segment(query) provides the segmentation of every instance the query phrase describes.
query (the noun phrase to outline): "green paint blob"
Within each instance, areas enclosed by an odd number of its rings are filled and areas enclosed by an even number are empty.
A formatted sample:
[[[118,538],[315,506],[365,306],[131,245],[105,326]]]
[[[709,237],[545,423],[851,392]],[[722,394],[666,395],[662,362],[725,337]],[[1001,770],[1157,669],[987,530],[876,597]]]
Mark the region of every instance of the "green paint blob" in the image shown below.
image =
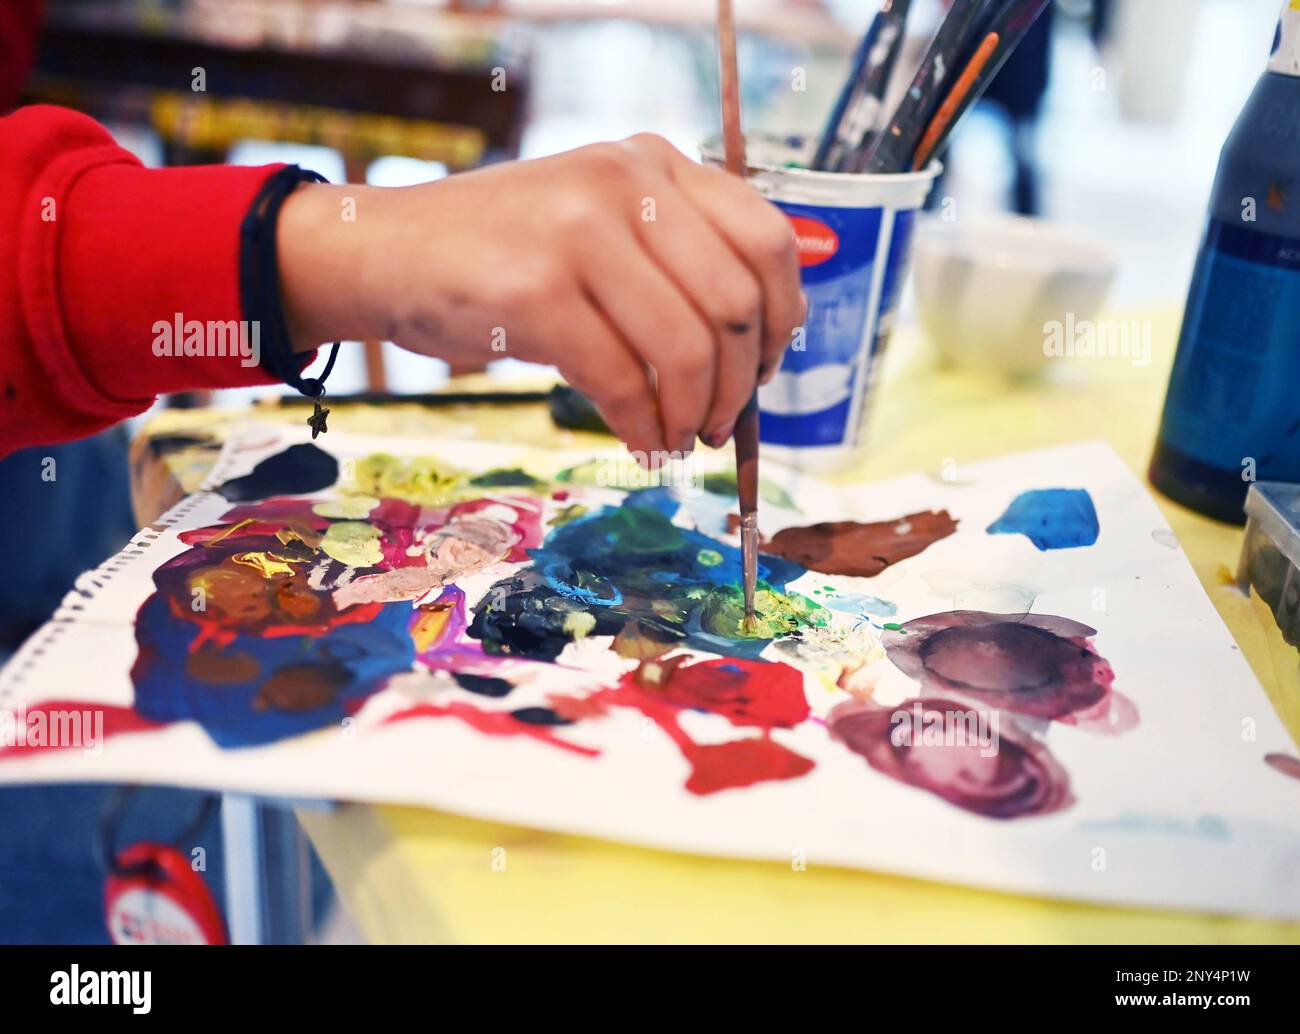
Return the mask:
[[[758,618],[753,628],[745,629],[739,551],[692,528],[678,526],[655,505],[643,506],[633,499],[620,506],[607,506],[550,530],[543,544],[529,551],[534,564],[498,582],[487,598],[502,601],[500,606],[479,604],[467,633],[484,644],[485,652],[553,660],[576,638],[571,611],[584,610],[594,621],[585,637],[618,637],[632,622],[655,642],[646,648],[660,653],[674,646],[756,659],[769,642],[811,627],[832,627],[831,613],[807,597],[783,589],[789,580],[802,574],[804,569],[774,556],[757,598]],[[639,657],[642,649],[624,640],[623,650]]]
[[[429,457],[396,457],[388,454],[376,453],[363,458],[356,463],[355,480],[358,489],[364,494],[381,498],[395,498],[421,505],[437,505],[451,500],[464,482],[460,472]]]
[[[484,473],[471,479],[468,484],[478,487],[510,487],[525,488],[538,492],[546,491],[548,482],[537,478],[520,468],[499,468]]]
[[[625,506],[610,511],[601,521],[599,529],[605,541],[603,548],[614,554],[643,554],[670,553],[683,547],[684,541],[682,530],[661,514],[650,509]]]
[[[707,492],[718,495],[728,496],[737,495],[737,480],[734,472],[716,472],[705,474],[701,479],[701,487]]]
[[[557,483],[586,485],[591,487],[612,488],[629,491],[652,487],[660,487],[668,483],[664,472],[646,470],[633,463],[618,463],[606,458],[595,458],[584,463],[563,469],[554,476]]]
[[[738,586],[726,586],[712,590],[700,614],[701,625],[708,633],[733,639],[773,639],[793,634],[803,626],[824,627],[830,622],[830,612],[814,601],[796,593],[782,593],[762,585],[755,592],[755,616],[753,622],[746,626],[743,593]]]
[[[701,479],[701,487],[711,494],[725,496],[736,496],[738,491],[735,472],[730,470],[703,475]],[[799,508],[790,495],[778,484],[760,478],[759,494],[761,500],[772,505],[798,512]]]

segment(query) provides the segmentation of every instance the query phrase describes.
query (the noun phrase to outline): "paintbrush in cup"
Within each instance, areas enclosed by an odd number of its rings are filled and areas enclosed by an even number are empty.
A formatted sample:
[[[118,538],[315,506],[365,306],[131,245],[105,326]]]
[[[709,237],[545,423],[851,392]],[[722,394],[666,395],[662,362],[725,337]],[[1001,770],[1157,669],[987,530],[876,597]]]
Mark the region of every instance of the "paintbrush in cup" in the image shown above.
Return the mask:
[[[845,166],[845,170],[878,174],[900,173],[909,169],[918,143],[951,78],[955,75],[988,0],[952,0],[952,4],[925,54],[905,95],[883,129],[873,139],[869,148]]]
[[[998,32],[990,32],[983,41],[932,119],[917,147],[912,164],[913,171],[924,169],[946,140],[960,116],[977,97],[977,84],[1001,42]]]
[[[756,394],[752,396],[736,421],[733,437],[736,458],[737,486],[741,523],[742,580],[746,630],[752,629],[755,619],[754,608],[757,574],[758,530],[758,484],[759,418]],[[739,82],[734,19],[730,0],[717,0],[717,32],[725,165],[729,172],[742,178],[746,177],[745,147],[740,118]]]
[[[939,156],[962,117],[981,97],[1048,5],[1049,0],[1011,0],[994,11],[986,26],[987,34],[970,58],[958,79],[939,107],[922,137],[913,156],[912,169],[917,170],[927,167],[931,160]]]
[[[844,162],[868,145],[878,126],[891,76],[903,44],[907,18],[911,0],[883,0],[882,6],[861,41],[851,63],[851,71],[842,88],[811,164],[811,169],[832,172],[844,171]]]

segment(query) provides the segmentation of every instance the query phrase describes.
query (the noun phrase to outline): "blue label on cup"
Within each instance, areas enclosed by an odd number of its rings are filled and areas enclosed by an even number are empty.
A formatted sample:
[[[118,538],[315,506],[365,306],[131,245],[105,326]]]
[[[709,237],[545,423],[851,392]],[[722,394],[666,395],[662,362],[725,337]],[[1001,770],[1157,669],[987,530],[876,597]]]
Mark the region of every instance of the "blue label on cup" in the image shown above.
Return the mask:
[[[884,216],[883,208],[836,208],[777,202],[794,226],[802,269],[802,282],[809,306],[802,342],[797,339],[787,351],[777,376],[760,390],[761,440],[769,444],[800,447],[853,444],[870,374],[870,350],[874,349],[877,321],[870,321],[873,291],[881,290],[877,311],[891,311],[901,285],[902,260],[891,255],[882,285],[876,286],[874,272]],[[910,212],[906,224],[896,219],[893,240],[910,230]],[[893,246],[892,252],[907,251]]]

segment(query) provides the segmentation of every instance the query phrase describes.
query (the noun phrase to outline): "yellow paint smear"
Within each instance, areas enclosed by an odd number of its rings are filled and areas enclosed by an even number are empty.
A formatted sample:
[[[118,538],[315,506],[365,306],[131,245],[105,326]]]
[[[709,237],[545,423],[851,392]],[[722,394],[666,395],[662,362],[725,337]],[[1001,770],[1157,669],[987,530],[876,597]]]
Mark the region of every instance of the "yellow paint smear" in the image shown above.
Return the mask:
[[[330,518],[359,520],[365,518],[379,503],[379,499],[365,495],[352,495],[322,502],[313,506],[312,510],[316,515]]]
[[[246,518],[239,522],[228,527],[219,534],[203,544],[209,546],[220,542],[237,531],[253,523],[253,518]]]
[[[259,552],[251,551],[232,555],[231,559],[235,562],[254,568],[264,577],[268,579],[279,574],[292,575],[294,570],[290,562],[284,558],[265,551]]]
[[[352,567],[364,568],[376,566],[384,558],[380,543],[381,531],[368,523],[353,521],[343,521],[330,526],[320,543],[320,549],[333,559]]]
[[[439,641],[445,632],[453,609],[446,604],[422,609],[420,614],[410,628],[410,634],[417,654],[423,654]]]

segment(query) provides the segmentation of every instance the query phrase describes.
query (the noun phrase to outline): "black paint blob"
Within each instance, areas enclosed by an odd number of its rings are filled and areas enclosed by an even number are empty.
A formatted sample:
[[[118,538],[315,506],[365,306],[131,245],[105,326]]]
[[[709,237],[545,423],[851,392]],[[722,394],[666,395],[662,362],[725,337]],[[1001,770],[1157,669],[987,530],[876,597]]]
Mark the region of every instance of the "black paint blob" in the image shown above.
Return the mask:
[[[563,717],[553,710],[545,707],[534,706],[517,709],[511,712],[512,717],[525,724],[547,726],[560,726],[574,724],[572,720]]]
[[[508,680],[498,677],[484,676],[454,671],[453,676],[459,686],[468,691],[485,697],[500,698],[509,694],[514,687]]]
[[[309,442],[292,446],[258,463],[249,474],[229,480],[215,490],[229,502],[244,502],[259,501],[277,495],[301,495],[323,490],[333,485],[338,477],[338,461],[332,456]]]

